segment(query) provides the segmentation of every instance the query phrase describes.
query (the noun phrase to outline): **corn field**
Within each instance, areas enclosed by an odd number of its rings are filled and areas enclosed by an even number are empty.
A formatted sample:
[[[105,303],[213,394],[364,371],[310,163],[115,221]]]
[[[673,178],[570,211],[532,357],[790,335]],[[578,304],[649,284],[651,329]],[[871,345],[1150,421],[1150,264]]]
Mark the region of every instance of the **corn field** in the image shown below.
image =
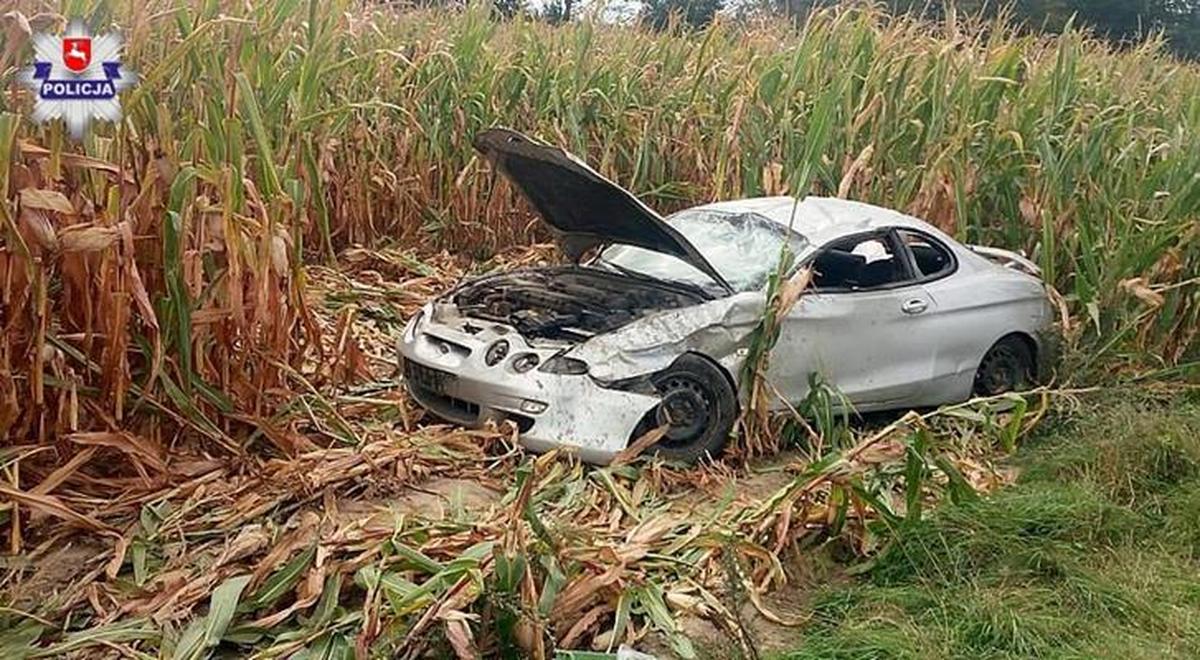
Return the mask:
[[[952,22],[934,25],[866,10],[819,11],[803,25],[725,22],[697,34],[659,34],[587,20],[558,28],[524,19],[497,23],[484,5],[458,11],[409,11],[345,0],[63,2],[57,7],[19,0],[4,15],[0,66],[8,83],[0,101],[0,507],[10,552],[46,556],[83,529],[96,540],[76,584],[0,633],[0,650],[62,654],[104,643],[199,658],[230,642],[267,654],[472,651],[542,654],[585,641],[606,649],[657,630],[680,656],[691,651],[675,620],[681,610],[713,618],[750,650],[736,612],[710,585],[725,582],[777,620],[758,595],[786,578],[777,554],[818,532],[848,528],[863,551],[873,542],[866,518],[899,525],[933,490],[967,498],[963,485],[997,480],[990,467],[971,462],[958,429],[967,417],[1007,449],[1041,416],[1021,402],[1004,422],[985,401],[967,414],[912,418],[869,435],[832,440],[788,469],[788,478],[759,503],[730,495],[695,525],[678,505],[694,478],[657,464],[591,471],[552,456],[523,462],[508,433],[427,426],[394,387],[392,339],[403,318],[470,269],[553,258],[537,221],[469,148],[474,133],[499,123],[562,144],[663,212],[716,199],[810,190],[903,209],[964,240],[1027,251],[1063,296],[1075,379],[1188,374],[1200,359],[1194,343],[1200,323],[1200,67],[1171,60],[1155,42],[1118,52],[1075,30],[1050,39],[1019,34],[1002,23]],[[124,61],[141,79],[122,99],[125,117],[73,143],[61,125],[29,122],[33,98],[15,81],[36,32],[58,32],[73,16],[125,36]],[[380,497],[437,480],[478,481],[495,501],[480,515],[315,516],[309,506]],[[716,465],[701,477],[716,498],[737,468]],[[879,494],[901,482],[910,487],[894,504]]]

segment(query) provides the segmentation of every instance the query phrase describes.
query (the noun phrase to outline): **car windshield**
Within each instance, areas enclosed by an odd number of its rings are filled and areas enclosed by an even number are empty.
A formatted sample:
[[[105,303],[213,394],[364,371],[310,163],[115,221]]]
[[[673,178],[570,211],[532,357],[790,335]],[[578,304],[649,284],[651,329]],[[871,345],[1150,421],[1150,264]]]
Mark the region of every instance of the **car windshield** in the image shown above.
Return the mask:
[[[790,236],[789,243],[794,254],[800,254],[809,243],[804,237],[757,213],[690,209],[671,215],[664,220],[682,234],[708,261],[735,291],[742,292],[762,289],[771,273],[776,269],[785,236]],[[617,244],[604,249],[595,261],[599,264],[660,279],[687,283],[707,288],[714,284],[709,276],[677,257],[633,246]]]

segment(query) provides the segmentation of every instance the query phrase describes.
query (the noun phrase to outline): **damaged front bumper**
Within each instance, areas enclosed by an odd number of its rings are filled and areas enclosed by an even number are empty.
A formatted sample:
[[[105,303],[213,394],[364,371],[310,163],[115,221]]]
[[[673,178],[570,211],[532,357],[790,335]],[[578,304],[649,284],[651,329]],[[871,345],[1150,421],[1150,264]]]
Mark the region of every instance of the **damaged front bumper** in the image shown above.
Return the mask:
[[[560,447],[575,450],[583,461],[604,464],[626,447],[641,419],[661,401],[655,396],[605,387],[586,374],[550,373],[545,365],[565,350],[564,346],[534,346],[508,325],[459,317],[452,311],[429,304],[406,328],[399,345],[407,389],[416,401],[439,417],[467,426],[478,427],[489,421],[511,420],[519,427],[521,444],[536,452]]]

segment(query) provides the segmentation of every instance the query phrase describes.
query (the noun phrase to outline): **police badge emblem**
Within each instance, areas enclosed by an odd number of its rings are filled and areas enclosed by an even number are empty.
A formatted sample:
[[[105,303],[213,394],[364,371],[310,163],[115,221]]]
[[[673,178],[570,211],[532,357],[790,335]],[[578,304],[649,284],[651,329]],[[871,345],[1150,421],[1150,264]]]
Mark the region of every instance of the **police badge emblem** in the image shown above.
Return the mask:
[[[109,33],[93,37],[81,21],[73,21],[62,36],[39,34],[33,37],[34,63],[20,74],[22,82],[34,91],[37,97],[31,118],[40,123],[59,118],[63,119],[71,136],[76,139],[82,138],[92,120],[97,119],[113,122],[120,121],[121,113],[118,93],[137,84],[136,75],[122,68],[120,57],[123,42],[118,34]]]

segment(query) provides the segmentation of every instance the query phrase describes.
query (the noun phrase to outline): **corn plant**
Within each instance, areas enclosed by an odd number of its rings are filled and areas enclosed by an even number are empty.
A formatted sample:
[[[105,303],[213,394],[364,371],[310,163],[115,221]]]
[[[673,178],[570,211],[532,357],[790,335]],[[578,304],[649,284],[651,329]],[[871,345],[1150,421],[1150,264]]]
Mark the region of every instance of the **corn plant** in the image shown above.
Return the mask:
[[[469,147],[476,131],[500,123],[562,144],[663,212],[709,200],[758,195],[836,194],[909,211],[965,241],[1026,250],[1059,292],[1081,373],[1186,374],[1195,369],[1200,310],[1200,69],[1169,58],[1158,41],[1116,51],[1073,28],[1051,38],[1021,35],[1001,21],[934,24],[864,9],[818,11],[801,26],[724,20],[697,34],[660,34],[587,20],[557,27],[522,18],[498,24],[482,2],[460,10],[400,11],[390,3],[302,0],[63,1],[54,12],[31,0],[5,6],[0,67],[10,82],[0,101],[0,489],[10,550],[26,549],[25,527],[35,515],[94,532],[114,544],[113,575],[147,588],[168,536],[134,522],[143,505],[185,500],[160,526],[196,546],[257,516],[295,510],[333,482],[349,493],[383,463],[403,482],[496,460],[476,437],[442,429],[430,440],[395,400],[387,402],[402,436],[365,428],[350,414],[374,400],[354,388],[362,357],[357,307],[330,319],[318,286],[345,276],[325,267],[364,244],[408,256],[378,283],[339,294],[411,312],[471,264],[546,236],[514,193],[493,178]],[[236,567],[190,573],[182,611],[143,602],[129,607],[186,624],[174,631],[132,617],[59,635],[49,654],[133,639],[199,656],[305,612],[306,625],[259,641],[277,652],[344,653],[353,644],[424,642],[432,629],[467,649],[472,630],[510,651],[607,632],[616,644],[651,625],[684,652],[672,610],[681,602],[740,629],[709,588],[714,557],[740,551],[757,588],[779,579],[777,551],[807,533],[809,517],[863,538],[872,509],[889,525],[921,517],[921,500],[890,501],[866,459],[895,457],[899,478],[922,492],[938,479],[962,495],[944,448],[919,437],[922,419],[886,435],[816,448],[790,484],[761,505],[713,514],[710,527],[652,525],[670,502],[636,484],[661,476],[660,468],[548,469],[526,502],[472,531],[400,527],[434,548],[415,556],[403,538],[366,548],[345,540],[337,571],[297,546],[245,583]],[[126,117],[73,143],[60,125],[27,121],[34,99],[13,77],[29,61],[31,33],[58,31],[73,16],[125,34],[125,60],[141,82],[121,99]],[[1026,428],[1023,409],[976,421],[1009,447]],[[772,284],[770,314],[783,314],[804,288],[780,277]],[[773,340],[769,317],[755,340],[752,369],[764,374]],[[10,628],[35,638],[44,624],[23,619]],[[296,488],[283,495],[261,470]],[[438,618],[432,604],[462,596]],[[328,461],[342,469],[339,482],[321,469]],[[281,592],[304,594],[280,610]]]

